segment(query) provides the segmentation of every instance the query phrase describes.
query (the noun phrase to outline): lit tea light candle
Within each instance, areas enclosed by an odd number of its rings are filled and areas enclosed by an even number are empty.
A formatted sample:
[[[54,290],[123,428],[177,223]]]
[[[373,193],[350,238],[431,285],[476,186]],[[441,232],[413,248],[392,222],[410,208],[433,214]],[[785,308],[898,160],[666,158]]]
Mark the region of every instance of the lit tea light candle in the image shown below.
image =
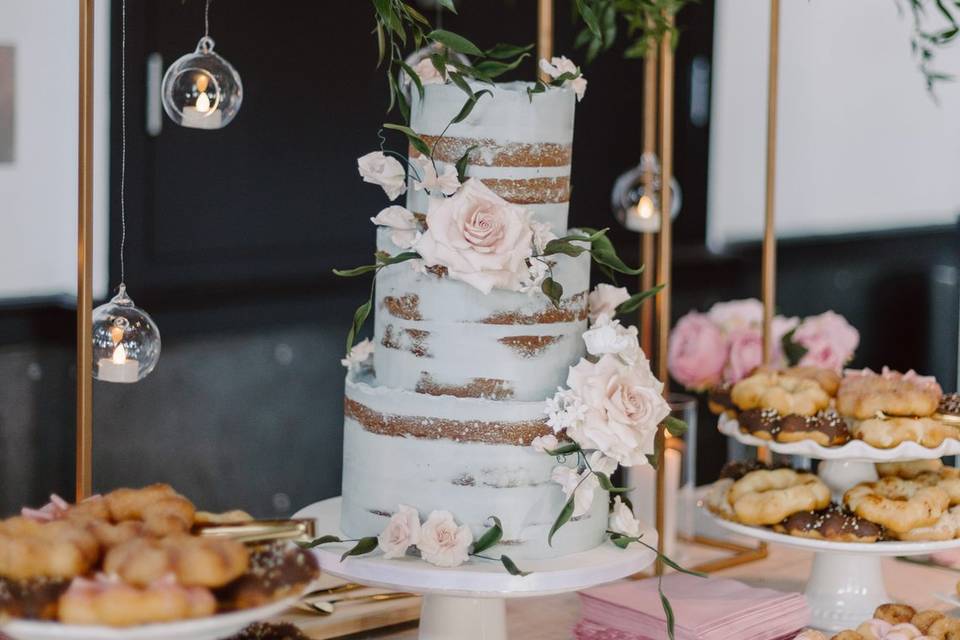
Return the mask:
[[[100,358],[98,362],[98,379],[105,381],[119,383],[133,383],[138,381],[139,364],[137,360],[127,357],[126,350],[122,344],[118,344],[114,350],[112,358]]]
[[[635,206],[630,208],[625,222],[627,227],[631,230],[638,232],[655,232],[659,231],[660,225],[660,215],[655,206],[653,199],[646,195],[642,195]]]

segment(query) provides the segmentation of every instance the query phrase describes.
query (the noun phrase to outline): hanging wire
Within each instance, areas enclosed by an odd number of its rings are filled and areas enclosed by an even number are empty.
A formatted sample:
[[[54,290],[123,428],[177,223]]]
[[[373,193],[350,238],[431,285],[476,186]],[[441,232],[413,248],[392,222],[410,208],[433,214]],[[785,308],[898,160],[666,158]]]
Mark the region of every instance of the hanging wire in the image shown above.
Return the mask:
[[[205,25],[204,34],[204,38],[209,38],[209,30],[210,32],[209,21],[210,7],[212,0],[206,0],[205,8],[204,21],[204,27]]]
[[[126,162],[126,63],[127,8],[126,0],[122,0],[121,47],[121,153],[120,186],[121,236],[119,259],[120,257],[120,270],[121,274],[120,283],[121,288],[125,287],[125,253],[126,231],[125,186]]]

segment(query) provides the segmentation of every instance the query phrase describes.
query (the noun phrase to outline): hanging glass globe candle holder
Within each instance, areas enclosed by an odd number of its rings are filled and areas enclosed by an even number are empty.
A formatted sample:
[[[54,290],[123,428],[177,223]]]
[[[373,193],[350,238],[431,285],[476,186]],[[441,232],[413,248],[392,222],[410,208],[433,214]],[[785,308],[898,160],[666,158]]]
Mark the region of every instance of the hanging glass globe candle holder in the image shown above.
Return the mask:
[[[157,326],[148,314],[136,306],[126,292],[125,285],[120,284],[117,295],[108,302],[93,310],[93,373],[96,380],[120,383],[132,383],[143,379],[154,369],[160,356],[161,340]]]
[[[178,59],[167,70],[162,81],[162,102],[167,115],[176,123],[185,127],[203,129],[220,129],[232,121],[240,109],[243,94],[242,83],[239,75],[232,65],[214,51],[214,40],[207,35],[200,39],[195,51]]]
[[[615,182],[611,196],[611,206],[618,221],[629,230],[636,232],[658,232],[660,228],[660,207],[661,169],[656,155],[648,152],[643,154],[640,163],[619,176]],[[671,217],[675,218],[679,213],[682,203],[682,193],[678,182],[674,176],[671,180]]]

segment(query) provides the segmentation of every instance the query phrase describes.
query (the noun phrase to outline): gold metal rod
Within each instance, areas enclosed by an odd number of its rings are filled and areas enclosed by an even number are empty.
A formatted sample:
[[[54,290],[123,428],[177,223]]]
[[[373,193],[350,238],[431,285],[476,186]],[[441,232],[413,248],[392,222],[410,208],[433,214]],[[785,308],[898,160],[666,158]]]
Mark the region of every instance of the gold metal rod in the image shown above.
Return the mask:
[[[537,41],[538,45],[537,51],[538,61],[542,59],[550,60],[553,55],[554,23],[554,5],[553,0],[538,0],[538,37]],[[545,81],[550,80],[543,71],[539,71],[540,78]]]
[[[92,452],[93,430],[92,395],[92,294],[93,168],[94,52],[94,0],[79,0],[79,110],[78,149],[78,230],[77,263],[78,284],[77,295],[77,375],[76,426],[76,498],[80,500],[92,494]]]
[[[643,128],[642,135],[643,153],[645,157],[656,152],[657,98],[657,75],[658,59],[656,45],[651,45],[645,58],[643,93]],[[640,263],[645,267],[640,277],[640,289],[645,292],[654,286],[655,258],[655,238],[653,232],[643,232],[640,239],[641,249]],[[651,301],[645,301],[639,309],[640,345],[647,357],[653,357],[654,331],[654,309]],[[643,176],[645,194],[650,197],[653,183],[652,171]]]
[[[772,323],[775,312],[776,300],[776,253],[775,222],[776,152],[779,42],[780,4],[779,0],[771,0],[770,7],[767,120],[765,201],[764,230],[762,250],[763,345],[763,363],[771,364],[773,345]],[[772,460],[772,454],[765,446],[758,449],[758,459],[769,464]]]
[[[671,280],[672,242],[671,199],[670,185],[673,167],[673,124],[674,60],[671,38],[664,38],[660,44],[659,65],[659,116],[661,177],[660,190],[660,228],[657,281],[667,285],[657,296],[657,334],[658,350],[657,360],[658,378],[664,382],[664,394],[669,396],[669,375],[667,367],[668,339],[671,317]],[[657,471],[656,494],[656,526],[658,533],[658,550],[662,553],[664,549],[664,527],[666,520],[665,485],[666,479],[664,459],[661,458]],[[665,439],[664,426],[657,433],[658,450],[664,451]],[[663,563],[658,559],[656,568],[658,575],[663,572]],[[668,15],[668,21],[672,24],[674,17]]]
[[[762,257],[762,293],[764,314],[763,319],[763,360],[765,364],[771,364],[772,343],[772,321],[775,313],[776,297],[776,257],[775,212],[776,170],[778,74],[779,24],[780,4],[779,0],[770,0],[770,12],[767,118],[766,157],[765,211]]]

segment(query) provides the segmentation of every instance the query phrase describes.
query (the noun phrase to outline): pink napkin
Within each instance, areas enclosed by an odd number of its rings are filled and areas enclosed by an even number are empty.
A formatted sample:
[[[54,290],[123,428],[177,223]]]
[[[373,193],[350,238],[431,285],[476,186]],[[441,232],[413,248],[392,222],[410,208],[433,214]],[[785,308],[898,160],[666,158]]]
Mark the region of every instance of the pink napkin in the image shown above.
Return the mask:
[[[675,635],[678,640],[774,640],[783,637],[790,637],[809,623],[810,613],[803,595],[753,587],[731,580],[706,579],[680,574],[671,574],[663,579],[663,589],[670,601],[675,615]],[[575,636],[581,640],[641,640],[666,637],[666,624],[655,578],[643,581],[614,583],[581,592],[582,620],[575,630]]]

